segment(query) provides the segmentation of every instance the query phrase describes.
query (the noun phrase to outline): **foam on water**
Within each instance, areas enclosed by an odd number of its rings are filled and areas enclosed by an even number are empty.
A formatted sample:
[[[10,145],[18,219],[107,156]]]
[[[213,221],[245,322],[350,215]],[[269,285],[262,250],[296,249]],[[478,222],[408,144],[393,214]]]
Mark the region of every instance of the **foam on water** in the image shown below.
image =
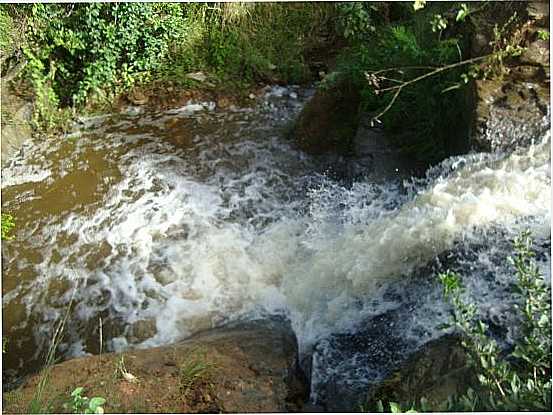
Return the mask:
[[[87,126],[68,153],[51,158],[52,147],[41,157],[20,159],[3,173],[3,188],[16,190],[23,180],[41,182],[45,188],[33,197],[44,198],[60,179],[79,170],[87,172],[94,170],[90,156],[97,157],[114,172],[93,181],[94,199],[77,202],[74,207],[45,215],[20,228],[6,275],[13,278],[23,270],[32,276],[11,287],[4,297],[4,306],[23,304],[25,311],[12,327],[34,329],[37,354],[47,342],[53,321],[61,316],[75,289],[75,303],[65,345],[67,354],[94,352],[96,319],[101,315],[107,325],[105,344],[116,350],[132,345],[146,347],[173,342],[205,328],[246,316],[286,314],[291,320],[303,351],[330,333],[345,332],[366,317],[397,306],[397,300],[382,297],[392,282],[400,281],[444,251],[464,242],[487,244],[493,248],[493,229],[503,229],[508,237],[530,226],[536,238],[546,240],[550,233],[550,138],[546,136],[535,145],[510,155],[475,155],[453,158],[430,171],[426,179],[383,185],[359,182],[347,187],[316,173],[317,161],[293,149],[281,136],[281,127],[294,117],[300,107],[296,92],[277,89],[268,92],[267,99],[281,99],[257,114],[247,111],[227,113],[224,118],[207,104],[190,105],[177,111],[154,115],[126,116],[108,123],[109,118],[84,121]],[[161,138],[164,123],[173,116],[215,126],[206,136],[198,132],[186,147],[176,147]],[[434,330],[431,304],[408,324]],[[474,294],[488,291],[489,287],[475,279],[468,284]],[[136,326],[151,321],[152,329],[138,336]],[[124,130],[141,125],[151,128],[145,133]],[[494,253],[489,250],[480,254],[483,263]],[[36,172],[34,176],[20,173],[21,168]],[[27,202],[12,199],[13,207]]]

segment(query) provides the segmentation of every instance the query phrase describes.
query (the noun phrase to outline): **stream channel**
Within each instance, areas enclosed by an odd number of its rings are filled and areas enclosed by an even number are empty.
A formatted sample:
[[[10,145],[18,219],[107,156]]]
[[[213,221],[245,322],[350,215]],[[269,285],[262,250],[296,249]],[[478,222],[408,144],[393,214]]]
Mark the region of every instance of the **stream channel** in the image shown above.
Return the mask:
[[[513,296],[511,289],[515,276],[505,258],[512,253],[512,240],[521,230],[530,229],[536,242],[539,266],[550,281],[550,136],[534,137],[533,144],[509,154],[474,154],[450,158],[427,171],[424,177],[375,182],[368,176],[346,181],[327,172],[326,161],[295,149],[286,132],[313,91],[293,87],[269,87],[253,108],[216,109],[214,103],[190,103],[183,108],[151,113],[132,106],[120,113],[82,119],[65,138],[33,138],[2,170],[2,207],[16,218],[15,239],[3,244],[3,333],[8,340],[4,363],[4,380],[13,382],[41,368],[56,325],[71,305],[58,353],[63,358],[109,351],[151,347],[175,342],[199,331],[231,321],[277,315],[287,316],[297,336],[301,355],[311,357],[312,401],[328,400],[329,383],[359,388],[384,374],[386,362],[372,366],[368,351],[345,340],[361,332],[373,337],[366,323],[376,316],[389,315],[386,325],[390,337],[402,340],[385,346],[388,354],[403,353],[442,335],[448,312],[436,274],[448,268],[460,271],[469,298],[476,303],[483,319],[493,322],[506,342],[513,338]]]

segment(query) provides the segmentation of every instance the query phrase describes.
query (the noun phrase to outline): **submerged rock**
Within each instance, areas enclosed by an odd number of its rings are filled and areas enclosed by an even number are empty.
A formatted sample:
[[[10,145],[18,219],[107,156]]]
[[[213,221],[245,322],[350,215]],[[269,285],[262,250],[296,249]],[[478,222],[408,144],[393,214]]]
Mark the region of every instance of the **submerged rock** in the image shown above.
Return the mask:
[[[298,364],[298,352],[296,338],[288,323],[280,320],[259,320],[237,323],[205,331],[177,344],[150,349],[137,350],[78,358],[52,366],[43,399],[43,406],[51,405],[50,409],[56,412],[67,411],[63,404],[69,402],[71,391],[78,387],[84,387],[84,395],[89,397],[98,396],[104,397],[107,401],[104,407],[106,411],[123,413],[128,412],[162,413],[183,412],[282,412],[299,410],[308,393],[306,383]],[[4,410],[13,413],[26,413],[41,376],[33,375],[20,389],[4,394]]]

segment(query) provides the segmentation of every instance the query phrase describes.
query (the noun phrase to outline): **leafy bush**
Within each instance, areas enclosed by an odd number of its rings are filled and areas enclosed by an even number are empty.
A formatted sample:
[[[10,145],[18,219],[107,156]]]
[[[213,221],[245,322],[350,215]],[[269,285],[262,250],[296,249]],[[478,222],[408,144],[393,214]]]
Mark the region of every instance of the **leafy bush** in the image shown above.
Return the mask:
[[[33,64],[30,68],[30,73],[36,78],[49,83],[53,95],[50,99],[54,106],[59,98],[62,105],[79,105],[84,104],[89,93],[107,87],[125,88],[131,86],[136,80],[146,78],[161,65],[169,47],[169,42],[177,39],[182,34],[179,25],[182,11],[180,5],[163,3],[92,3],[88,4],[34,4],[30,13],[28,34],[31,45],[25,52]]]
[[[98,3],[67,4],[35,4],[17,7],[21,22],[25,23],[25,41],[21,45],[27,64],[23,79],[28,81],[35,96],[35,123],[38,128],[48,130],[58,127],[72,114],[59,108],[79,109],[88,103],[112,103],[115,96],[130,89],[133,85],[147,83],[153,80],[187,85],[191,81],[184,76],[190,72],[206,71],[211,79],[235,82],[274,81],[298,82],[309,79],[310,73],[304,55],[311,48],[322,45],[319,34],[328,29],[335,9],[333,5],[306,4],[202,3]],[[1,48],[8,43],[11,18],[2,7],[0,17],[3,23],[0,39]]]
[[[465,41],[461,35],[441,36],[432,31],[431,18],[443,5],[432,5],[417,13],[411,8],[406,10],[401,9],[401,18],[393,23],[379,27],[367,40],[353,40],[350,47],[342,53],[338,61],[338,70],[354,80],[362,95],[362,110],[375,114],[382,110],[393,97],[393,92],[378,94],[365,78],[365,71],[376,71],[388,68],[398,68],[394,78],[409,80],[422,74],[430,68],[434,68],[458,61]],[[416,83],[405,89],[391,108],[381,118],[385,130],[391,139],[406,153],[422,161],[432,163],[440,160],[452,153],[457,145],[452,131],[458,130],[461,135],[463,128],[468,122],[464,102],[465,97],[463,87],[444,93],[443,92],[460,78],[461,70],[455,69]]]
[[[517,280],[515,286],[522,303],[518,308],[522,322],[522,333],[512,351],[501,350],[497,343],[488,333],[488,326],[483,322],[476,319],[476,307],[460,298],[463,290],[458,276],[451,272],[441,274],[440,279],[444,287],[444,293],[453,306],[453,322],[465,337],[463,343],[469,358],[469,363],[477,375],[478,383],[474,388],[469,388],[466,394],[451,399],[449,409],[465,411],[551,411],[551,287],[544,279],[533,260],[532,241],[527,232],[515,240],[516,255],[509,259],[516,271]]]

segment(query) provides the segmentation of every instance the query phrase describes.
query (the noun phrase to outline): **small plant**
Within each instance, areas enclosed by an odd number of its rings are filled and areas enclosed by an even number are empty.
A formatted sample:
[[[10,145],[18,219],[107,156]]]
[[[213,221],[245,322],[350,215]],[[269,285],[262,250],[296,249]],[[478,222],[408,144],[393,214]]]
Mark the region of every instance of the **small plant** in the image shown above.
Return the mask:
[[[203,382],[207,381],[211,370],[213,366],[197,355],[192,355],[179,366],[179,374],[180,386],[184,395],[185,395],[191,390]]]
[[[462,344],[467,352],[469,364],[476,371],[478,383],[475,389],[471,388],[462,396],[450,398],[448,409],[466,411],[519,411],[523,410],[546,411],[551,410],[551,288],[545,281],[533,260],[532,241],[527,232],[515,239],[515,256],[507,260],[515,267],[517,279],[515,287],[523,302],[517,309],[521,311],[522,325],[522,335],[516,342],[513,350],[509,352],[502,350],[494,339],[490,337],[487,324],[476,318],[476,306],[461,299],[463,288],[457,275],[449,271],[440,275],[445,295],[453,306],[453,323],[465,337]]]
[[[104,412],[103,406],[106,402],[106,399],[99,397],[88,398],[88,397],[82,395],[84,388],[82,387],[76,387],[71,394],[71,408],[74,414],[80,414],[82,413],[87,414],[103,414]]]
[[[547,41],[550,39],[550,33],[549,31],[540,29],[540,30],[537,31],[537,35],[538,39],[542,40]]]
[[[12,215],[3,213],[1,215],[1,239],[4,240],[10,240],[14,238],[14,236],[10,234],[11,230],[15,227],[15,223]]]
[[[138,382],[138,378],[127,370],[125,364],[124,359],[124,355],[121,355],[121,356],[117,363],[115,372],[116,376],[119,376],[125,380],[131,383],[135,383]]]
[[[402,409],[401,405],[399,403],[393,402],[388,402],[389,408],[389,412],[392,413],[418,413],[418,411],[413,407],[407,410]],[[384,407],[383,403],[380,399],[377,403],[377,411],[380,412],[387,412]],[[422,412],[425,412],[424,408]]]

